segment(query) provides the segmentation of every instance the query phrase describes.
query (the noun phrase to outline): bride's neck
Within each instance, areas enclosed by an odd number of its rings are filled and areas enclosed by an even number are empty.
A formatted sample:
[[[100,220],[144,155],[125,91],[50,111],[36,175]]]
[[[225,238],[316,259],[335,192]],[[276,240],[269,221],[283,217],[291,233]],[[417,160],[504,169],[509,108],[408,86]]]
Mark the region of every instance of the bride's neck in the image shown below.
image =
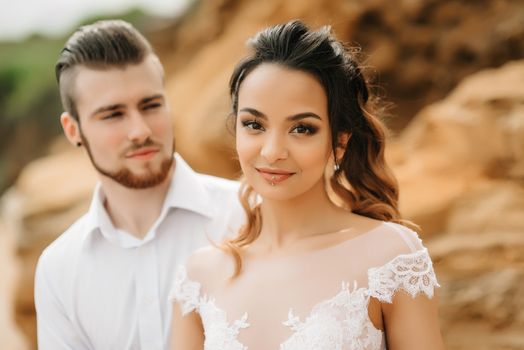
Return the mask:
[[[301,195],[288,200],[275,200],[264,198],[261,206],[261,210],[263,226],[257,243],[266,246],[271,249],[278,249],[290,245],[294,242],[308,236],[325,231],[325,218],[329,216],[329,211],[338,210],[330,200],[322,184],[321,187],[307,192]]]

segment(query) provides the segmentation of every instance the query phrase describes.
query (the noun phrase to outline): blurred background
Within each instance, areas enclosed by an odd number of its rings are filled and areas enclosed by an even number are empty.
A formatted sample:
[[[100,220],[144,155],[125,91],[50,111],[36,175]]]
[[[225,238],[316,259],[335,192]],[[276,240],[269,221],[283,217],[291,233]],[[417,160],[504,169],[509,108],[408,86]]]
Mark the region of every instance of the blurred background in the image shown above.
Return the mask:
[[[245,40],[261,28],[298,17],[315,28],[328,23],[342,41],[361,47],[366,70],[380,89],[376,91],[393,105],[385,122],[391,130],[387,154],[401,185],[401,208],[403,215],[421,225],[423,238],[433,258],[440,283],[440,310],[442,331],[448,349],[524,349],[524,1],[515,0],[209,0],[114,0],[108,1],[24,0],[12,2],[3,1],[0,16],[0,349],[21,350],[36,349],[33,283],[35,264],[42,250],[87,209],[96,177],[85,154],[66,143],[58,123],[61,109],[54,73],[55,60],[66,38],[81,24],[104,18],[120,18],[130,21],[149,38],[165,66],[178,150],[197,171],[233,178],[240,174],[233,157],[232,140],[225,123],[229,110],[227,83],[234,65],[245,53]]]

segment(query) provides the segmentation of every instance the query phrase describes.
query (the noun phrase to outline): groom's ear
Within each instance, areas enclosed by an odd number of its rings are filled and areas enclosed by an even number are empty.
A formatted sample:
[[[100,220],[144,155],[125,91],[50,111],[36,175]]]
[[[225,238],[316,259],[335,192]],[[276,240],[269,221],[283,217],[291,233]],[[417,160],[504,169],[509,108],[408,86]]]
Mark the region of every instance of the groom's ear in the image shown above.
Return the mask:
[[[60,117],[60,121],[63,131],[69,142],[75,146],[81,146],[82,142],[80,131],[79,121],[78,121],[72,116],[67,112],[63,112]]]

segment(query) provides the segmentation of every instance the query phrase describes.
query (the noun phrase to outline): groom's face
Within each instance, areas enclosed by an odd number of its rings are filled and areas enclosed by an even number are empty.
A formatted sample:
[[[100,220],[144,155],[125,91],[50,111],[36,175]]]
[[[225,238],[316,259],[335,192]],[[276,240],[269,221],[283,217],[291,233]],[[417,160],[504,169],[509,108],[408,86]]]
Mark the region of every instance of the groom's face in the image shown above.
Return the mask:
[[[93,69],[82,65],[76,68],[72,92],[77,108],[79,120],[79,135],[93,164],[99,173],[127,187],[134,188],[145,188],[155,186],[166,178],[173,161],[173,133],[169,107],[166,100],[163,81],[163,73],[157,58],[153,55],[149,55],[141,63],[128,65],[122,68]]]

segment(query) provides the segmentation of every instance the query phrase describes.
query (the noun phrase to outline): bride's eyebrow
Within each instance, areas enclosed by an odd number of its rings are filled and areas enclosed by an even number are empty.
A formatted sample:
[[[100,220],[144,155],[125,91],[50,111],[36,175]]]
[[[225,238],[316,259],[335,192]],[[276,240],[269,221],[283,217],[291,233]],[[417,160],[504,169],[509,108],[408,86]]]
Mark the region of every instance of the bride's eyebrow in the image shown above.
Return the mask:
[[[323,119],[318,115],[312,112],[302,112],[304,113],[300,113],[293,115],[289,116],[285,119],[287,119],[290,121],[296,121],[308,118],[314,118],[319,120]],[[267,116],[263,113],[253,108],[247,107],[246,108],[242,108],[239,112],[246,112],[258,118],[265,119],[267,119]]]
[[[239,112],[246,112],[253,115],[254,116],[258,118],[259,118],[267,119],[267,116],[263,113],[253,108],[246,107],[239,110]]]
[[[311,112],[306,112],[297,114],[287,117],[287,119],[291,121],[296,121],[308,118],[314,118],[320,120],[322,120],[322,118],[316,114]]]

